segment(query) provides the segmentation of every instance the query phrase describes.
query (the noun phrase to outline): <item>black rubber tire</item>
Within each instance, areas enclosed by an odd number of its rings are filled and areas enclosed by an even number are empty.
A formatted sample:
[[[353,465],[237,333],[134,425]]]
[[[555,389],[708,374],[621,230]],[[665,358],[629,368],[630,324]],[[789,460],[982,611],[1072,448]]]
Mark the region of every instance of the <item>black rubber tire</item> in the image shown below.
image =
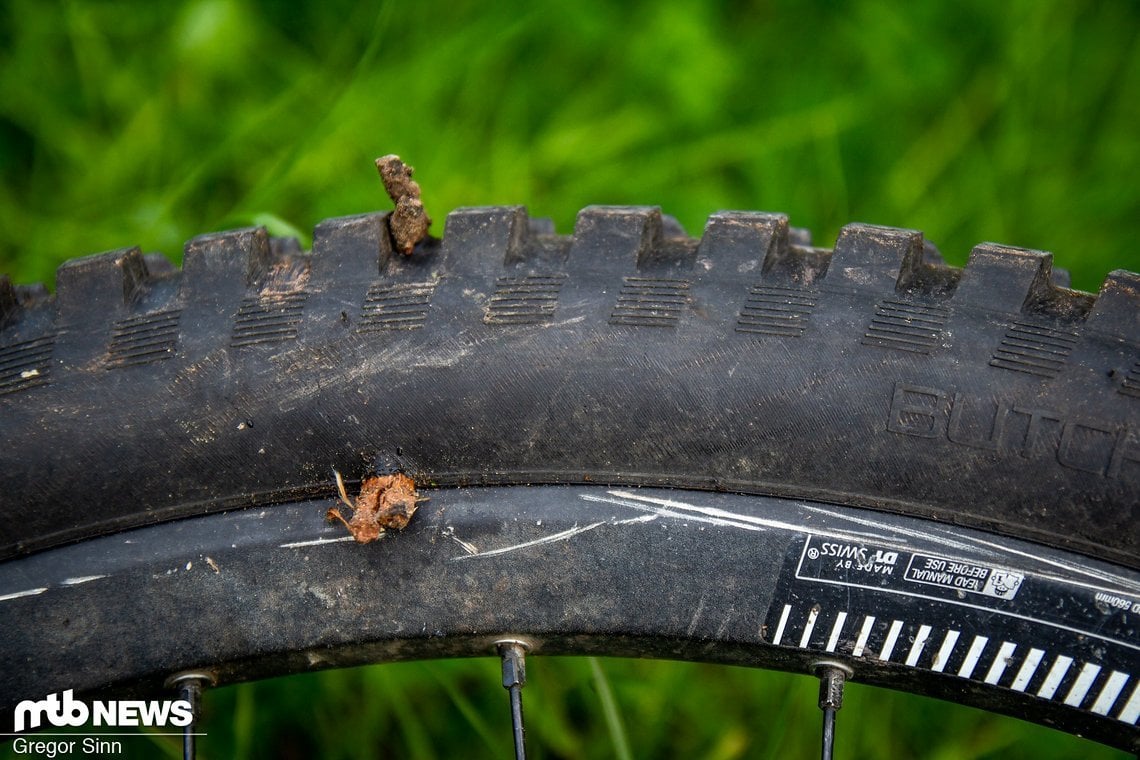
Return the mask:
[[[251,506],[282,505],[334,494],[333,469],[354,482],[369,474],[404,471],[423,488],[502,484],[600,484],[666,486],[785,497],[927,518],[1044,544],[1125,568],[1140,568],[1140,276],[1114,271],[1096,297],[1054,285],[1049,254],[989,244],[978,245],[962,271],[938,263],[918,232],[862,225],[845,227],[833,252],[813,247],[779,215],[734,212],[713,215],[701,240],[690,239],[655,208],[593,207],[581,212],[573,236],[561,237],[520,208],[463,209],[449,215],[443,241],[427,240],[408,257],[393,252],[384,214],[330,220],[317,227],[312,256],[257,229],[203,236],[188,243],[181,273],[133,248],[73,261],[59,269],[56,296],[0,280],[0,426],[8,443],[0,451],[0,556],[11,558],[143,525]]]
[[[410,257],[393,253],[384,214],[329,220],[316,229],[312,257],[256,228],[204,236],[188,243],[181,273],[132,248],[72,261],[59,268],[55,297],[0,281],[0,430],[0,558],[165,519],[333,493],[332,468],[355,480],[372,471],[404,470],[423,485],[595,482],[661,485],[818,499],[972,525],[1140,568],[1140,276],[1120,271],[1110,274],[1096,297],[1052,285],[1050,255],[989,244],[976,247],[964,271],[925,262],[919,232],[860,225],[845,227],[833,252],[791,242],[785,216],[749,213],[717,213],[697,241],[653,208],[593,207],[582,211],[572,237],[560,237],[520,208],[460,209],[449,216],[443,241],[428,239]]]

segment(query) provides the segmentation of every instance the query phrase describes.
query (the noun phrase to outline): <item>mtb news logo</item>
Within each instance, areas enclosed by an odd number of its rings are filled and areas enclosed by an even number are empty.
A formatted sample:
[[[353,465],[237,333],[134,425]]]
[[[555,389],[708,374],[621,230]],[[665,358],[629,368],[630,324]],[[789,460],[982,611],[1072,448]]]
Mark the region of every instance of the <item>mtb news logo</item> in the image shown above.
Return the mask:
[[[121,727],[163,727],[167,726],[186,727],[192,723],[193,715],[191,703],[185,700],[146,700],[94,701],[89,704],[73,698],[74,690],[66,690],[62,694],[54,693],[39,701],[27,700],[21,701],[16,707],[14,718],[14,732],[19,733],[29,729],[41,728],[45,719],[53,727],[77,727],[85,725],[89,720],[96,726]]]

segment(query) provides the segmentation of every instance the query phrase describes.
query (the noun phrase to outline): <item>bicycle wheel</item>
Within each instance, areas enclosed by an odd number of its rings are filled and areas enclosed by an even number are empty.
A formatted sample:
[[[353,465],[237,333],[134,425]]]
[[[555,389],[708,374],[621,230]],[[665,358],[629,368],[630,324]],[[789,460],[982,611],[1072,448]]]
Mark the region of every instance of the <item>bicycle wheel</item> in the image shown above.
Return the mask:
[[[566,237],[517,208],[460,209],[449,216],[443,241],[427,239],[409,257],[393,252],[384,214],[330,220],[317,228],[312,256],[257,229],[205,236],[188,243],[181,273],[134,249],[73,261],[60,269],[54,299],[39,290],[0,284],[0,405],[4,428],[0,609],[7,658],[32,664],[3,678],[11,702],[60,689],[152,691],[172,672],[205,667],[218,682],[382,659],[487,654],[500,637],[524,638],[535,652],[654,655],[807,671],[824,659],[851,668],[854,679],[975,704],[1136,751],[1140,698],[1140,581],[1135,511],[1140,499],[1140,277],[1115,271],[1095,298],[1054,284],[1048,254],[984,244],[961,271],[942,265],[916,232],[851,224],[831,251],[815,247],[781,215],[717,213],[697,241],[653,208],[591,207]],[[326,519],[336,470],[356,482],[373,473],[406,472],[430,497],[405,530],[364,546]]]

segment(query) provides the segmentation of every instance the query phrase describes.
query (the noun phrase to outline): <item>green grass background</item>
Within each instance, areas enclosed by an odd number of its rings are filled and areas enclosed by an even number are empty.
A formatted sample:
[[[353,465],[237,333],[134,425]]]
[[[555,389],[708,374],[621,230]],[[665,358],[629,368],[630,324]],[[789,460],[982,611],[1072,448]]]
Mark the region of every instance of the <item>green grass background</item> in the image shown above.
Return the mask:
[[[723,208],[784,211],[828,246],[844,223],[862,221],[923,229],[952,263],[963,264],[973,244],[987,240],[1052,250],[1080,288],[1095,291],[1107,270],[1139,269],[1140,195],[1140,3],[964,0],[950,3],[811,2],[623,3],[328,2],[304,7],[282,0],[188,0],[177,2],[7,0],[0,9],[0,268],[19,282],[52,281],[55,267],[69,257],[134,244],[178,258],[183,241],[197,233],[253,224],[306,239],[318,219],[387,207],[372,158],[395,151],[415,165],[438,236],[448,209],[463,205],[521,203],[570,232],[578,208],[593,203],[659,204],[697,235],[709,214]],[[813,682],[741,670],[635,662],[550,659],[532,662],[527,701],[532,748],[536,757],[812,757],[818,738]],[[399,664],[218,691],[207,699],[206,757],[504,757],[510,753],[505,698],[491,660],[449,664]],[[840,757],[1091,757],[1093,751],[1047,732],[935,703],[854,687],[840,719]],[[128,745],[142,755],[175,753],[157,737]]]

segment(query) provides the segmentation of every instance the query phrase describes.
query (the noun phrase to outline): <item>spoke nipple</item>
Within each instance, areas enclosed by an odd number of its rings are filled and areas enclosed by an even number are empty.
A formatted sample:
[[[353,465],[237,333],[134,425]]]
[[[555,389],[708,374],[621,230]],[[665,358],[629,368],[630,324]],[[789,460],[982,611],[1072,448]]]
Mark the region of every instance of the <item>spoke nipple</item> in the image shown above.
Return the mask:
[[[848,666],[837,662],[824,661],[813,664],[813,671],[820,680],[819,707],[823,710],[831,709],[838,711],[842,706],[845,681],[853,675],[853,671]]]
[[[819,707],[825,710],[830,708],[837,711],[842,707],[845,676],[843,672],[837,669],[827,669],[819,672],[820,678]]]
[[[197,683],[198,689],[217,686],[217,678],[213,673],[203,670],[196,670],[194,671],[184,671],[168,677],[164,683],[165,687],[169,689],[181,688],[184,684],[193,683]]]
[[[525,653],[529,647],[526,643],[518,640],[502,640],[495,643],[502,661],[503,687],[509,689],[516,686],[521,687],[526,685]]]

